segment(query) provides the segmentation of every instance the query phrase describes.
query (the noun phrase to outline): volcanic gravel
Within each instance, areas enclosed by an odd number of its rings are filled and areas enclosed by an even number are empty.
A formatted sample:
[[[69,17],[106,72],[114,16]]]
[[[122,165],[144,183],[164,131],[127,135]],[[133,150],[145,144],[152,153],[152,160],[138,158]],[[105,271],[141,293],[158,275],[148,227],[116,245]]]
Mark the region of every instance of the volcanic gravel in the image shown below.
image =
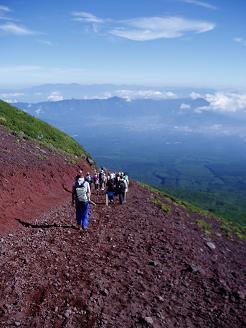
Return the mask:
[[[117,198],[113,204],[106,206],[104,192],[93,192],[92,199],[97,205],[90,205],[90,224],[87,232],[78,231],[75,221],[75,210],[71,203],[71,194],[67,191],[64,195],[57,204],[49,203],[45,208],[40,194],[39,215],[30,216],[23,206],[15,222],[16,228],[0,236],[0,265],[1,269],[0,284],[0,327],[115,327],[119,328],[142,327],[236,327],[245,327],[245,242],[237,240],[228,240],[218,229],[216,221],[211,236],[206,236],[195,223],[201,216],[143,188],[137,182],[131,182],[126,204],[120,205]],[[172,209],[167,214],[156,204],[156,197]],[[6,215],[2,225],[6,224],[7,210]],[[11,222],[15,218],[11,213]],[[27,196],[26,190],[22,198]],[[37,165],[37,160],[32,165]]]
[[[70,164],[71,160],[64,155],[55,152],[36,144],[21,138],[17,138],[0,126],[0,222],[0,233],[11,231],[17,228],[16,219],[23,216],[30,219],[40,214],[51,207],[61,203],[68,198],[68,190],[71,190],[71,186],[78,167]],[[89,165],[85,162],[79,164],[86,172],[90,170]]]

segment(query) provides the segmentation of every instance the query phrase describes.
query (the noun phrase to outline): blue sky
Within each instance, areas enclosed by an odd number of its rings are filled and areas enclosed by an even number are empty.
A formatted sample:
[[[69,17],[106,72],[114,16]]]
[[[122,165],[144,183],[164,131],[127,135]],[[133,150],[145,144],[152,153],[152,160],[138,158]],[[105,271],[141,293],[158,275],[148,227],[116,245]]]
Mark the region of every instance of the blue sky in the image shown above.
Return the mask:
[[[26,0],[0,0],[0,87],[26,86],[47,83],[110,83],[143,84],[148,85],[235,88],[246,88],[246,23],[245,18],[246,0],[229,1],[225,0],[126,0],[122,1],[110,0],[44,0],[40,1]]]

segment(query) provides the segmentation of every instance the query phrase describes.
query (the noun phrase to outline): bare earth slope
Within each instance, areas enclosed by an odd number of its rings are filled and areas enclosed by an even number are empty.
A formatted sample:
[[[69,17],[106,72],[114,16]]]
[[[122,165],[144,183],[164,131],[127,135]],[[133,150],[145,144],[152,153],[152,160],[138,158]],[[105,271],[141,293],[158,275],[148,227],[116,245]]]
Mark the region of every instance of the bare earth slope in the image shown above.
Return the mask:
[[[131,183],[127,203],[121,206],[116,202],[107,208],[104,203],[104,194],[93,194],[92,198],[97,205],[91,206],[90,227],[87,233],[80,233],[74,225],[75,209],[71,207],[70,194],[66,192],[54,195],[54,203],[44,203],[53,194],[51,183],[48,178],[43,184],[49,186],[40,197],[40,208],[35,201],[33,217],[29,212],[18,212],[20,221],[16,223],[20,227],[4,235],[0,240],[0,265],[1,269],[0,284],[0,327],[125,327],[245,327],[245,243],[241,241],[230,241],[218,233],[215,226],[211,236],[205,236],[195,222],[201,217],[163,199],[162,201],[171,206],[171,211],[164,213],[153,201],[157,196],[135,183]],[[31,164],[30,169],[34,169],[33,177],[39,174],[39,159]],[[25,192],[19,194],[20,200],[26,199],[28,187]],[[3,222],[7,220],[8,211],[1,201],[0,206],[4,208],[6,217]],[[53,164],[43,171],[44,175],[53,168]],[[208,240],[213,242],[215,249],[209,248]],[[14,215],[11,211],[10,222],[15,222]],[[72,184],[68,173],[66,182]],[[2,170],[3,177],[11,177]],[[64,175],[68,164],[64,163]],[[63,170],[59,174],[63,178]],[[18,182],[23,184],[24,178]],[[39,216],[34,214],[39,211]]]
[[[0,234],[16,227],[16,218],[32,218],[58,203],[61,203],[70,196],[66,189],[71,189],[72,178],[76,175],[76,168],[65,159],[64,155],[60,155],[23,139],[18,139],[0,126],[0,221]],[[81,163],[85,170],[89,169],[88,165]]]

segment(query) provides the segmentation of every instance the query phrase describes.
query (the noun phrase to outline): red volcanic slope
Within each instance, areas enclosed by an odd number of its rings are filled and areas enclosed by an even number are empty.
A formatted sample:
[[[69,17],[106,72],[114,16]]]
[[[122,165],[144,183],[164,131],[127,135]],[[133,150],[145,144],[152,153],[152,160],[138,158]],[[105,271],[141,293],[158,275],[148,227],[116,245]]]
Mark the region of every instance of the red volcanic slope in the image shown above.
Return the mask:
[[[238,328],[245,327],[245,242],[237,240],[228,240],[219,230],[215,221],[211,236],[204,235],[196,223],[197,219],[209,220],[151,192],[132,182],[130,186],[127,203],[120,207],[117,199],[114,204],[106,207],[104,191],[97,194],[94,190],[92,197],[97,206],[91,206],[89,232],[83,233],[79,232],[74,225],[75,221],[75,212],[71,205],[70,194],[64,191],[62,185],[70,186],[76,170],[60,156],[41,149],[23,140],[17,143],[16,139],[0,130],[2,140],[0,157],[1,163],[1,196],[1,226],[4,230],[16,227],[15,218],[23,219],[18,228],[0,237],[0,327],[18,327],[115,328],[138,328],[142,327],[169,328],[175,327]],[[156,204],[156,198],[171,207],[167,214]],[[40,160],[40,155],[47,155],[47,160]]]
[[[0,226],[0,233],[6,232],[17,227],[16,219],[30,219],[38,215],[53,206],[63,202],[70,197],[70,193],[66,189],[71,190],[71,185],[76,174],[77,167],[69,164],[65,157],[23,139],[19,139],[7,132],[0,126]],[[79,164],[86,171],[91,169],[84,161]]]

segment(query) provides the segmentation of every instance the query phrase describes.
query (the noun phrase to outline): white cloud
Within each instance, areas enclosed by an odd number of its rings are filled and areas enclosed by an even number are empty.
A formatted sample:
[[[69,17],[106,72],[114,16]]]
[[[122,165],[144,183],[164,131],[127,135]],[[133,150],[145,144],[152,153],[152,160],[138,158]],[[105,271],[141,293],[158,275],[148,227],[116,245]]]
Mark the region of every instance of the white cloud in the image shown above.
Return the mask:
[[[236,37],[232,40],[234,40],[234,42],[239,43],[245,46],[246,46],[246,39],[241,37]]]
[[[83,12],[81,13],[73,13],[74,19],[78,20],[84,23],[91,23],[94,31],[95,32],[99,31],[95,28],[95,24],[98,24],[105,33],[135,41],[145,41],[166,38],[177,38],[189,33],[202,33],[210,31],[215,28],[215,24],[208,21],[188,19],[186,18],[173,16],[165,17],[143,17],[126,20],[122,20],[102,19],[97,17],[92,14]]]
[[[201,94],[198,93],[193,91],[192,93],[191,91],[190,98],[194,100],[201,98],[203,98]]]
[[[60,92],[59,91],[55,91],[51,93],[50,96],[48,96],[47,100],[50,101],[54,101],[52,102],[56,101],[60,101],[64,100],[64,99]]]
[[[200,107],[197,108],[197,111],[209,111],[230,112],[235,112],[245,110],[246,112],[246,94],[231,93],[221,92],[217,92],[213,94],[206,94],[202,97],[201,94],[199,98],[203,98],[205,100],[209,103],[209,105]]]
[[[185,3],[192,4],[203,7],[209,9],[213,10],[217,10],[218,8],[216,6],[212,5],[209,3],[203,1],[195,0],[184,0]]]
[[[12,93],[0,93],[0,98],[4,98],[8,97],[9,98],[13,98],[17,97],[22,96],[25,94],[23,93],[14,92]]]
[[[72,15],[75,18],[72,20],[78,21],[92,23],[98,23],[98,24],[106,22],[106,20],[101,19],[90,13],[86,12],[73,12]]]
[[[192,107],[188,104],[183,103],[180,105],[180,109],[183,110],[189,109]]]
[[[128,100],[130,101],[131,100],[140,98],[143,99],[174,99],[177,97],[175,93],[169,91],[149,90],[117,90],[114,95]]]
[[[4,32],[11,34],[23,36],[26,35],[31,35],[36,34],[35,32],[30,30],[27,28],[23,26],[21,26],[11,22],[3,24],[0,25],[0,30],[2,30]]]
[[[7,92],[5,93],[0,93],[0,99],[1,99],[6,102],[11,103],[17,103],[18,101],[18,97],[20,97],[24,95],[24,93],[14,92],[10,93],[12,92]]]
[[[6,13],[4,12],[10,12],[11,11],[9,7],[1,5],[0,6],[0,12]]]
[[[7,14],[11,12],[10,8],[6,6],[0,5],[0,20],[9,21],[14,21],[14,19],[10,17],[7,16]]]

